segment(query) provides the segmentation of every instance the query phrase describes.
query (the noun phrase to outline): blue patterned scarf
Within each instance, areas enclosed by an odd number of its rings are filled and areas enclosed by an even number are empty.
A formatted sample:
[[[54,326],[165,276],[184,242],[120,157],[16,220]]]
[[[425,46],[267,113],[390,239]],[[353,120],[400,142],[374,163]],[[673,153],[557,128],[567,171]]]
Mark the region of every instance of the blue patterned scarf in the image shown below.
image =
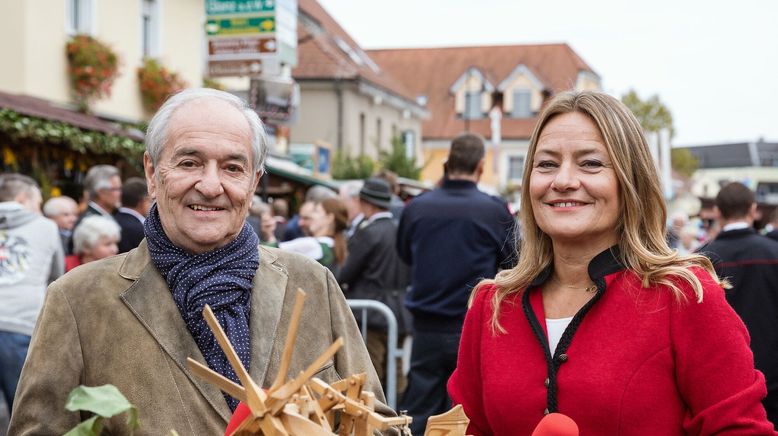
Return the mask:
[[[210,368],[235,382],[240,383],[238,378],[203,317],[202,311],[206,303],[210,306],[246,369],[250,367],[250,340],[249,323],[252,282],[259,264],[258,237],[246,222],[235,240],[220,248],[201,254],[192,254],[174,245],[163,231],[156,203],[151,208],[148,217],[145,221],[144,228],[151,260],[165,280],[181,315]],[[225,398],[232,411],[236,409],[238,401],[225,393]]]

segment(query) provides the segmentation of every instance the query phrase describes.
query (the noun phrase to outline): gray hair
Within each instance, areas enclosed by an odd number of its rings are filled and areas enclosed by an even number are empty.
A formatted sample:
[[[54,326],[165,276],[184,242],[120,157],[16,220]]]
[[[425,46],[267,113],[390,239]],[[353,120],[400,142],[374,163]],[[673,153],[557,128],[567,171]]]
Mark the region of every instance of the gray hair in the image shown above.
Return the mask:
[[[240,98],[227,92],[206,88],[188,88],[170,97],[158,110],[149,123],[145,138],[146,151],[155,167],[157,166],[163,147],[167,141],[167,127],[174,112],[179,108],[195,100],[210,98],[227,103],[240,111],[248,122],[251,132],[251,145],[253,153],[253,168],[254,172],[263,170],[268,147],[268,142],[264,127],[256,112],[248,106],[246,102]]]
[[[73,251],[77,254],[82,254],[84,250],[92,247],[98,242],[101,237],[107,237],[119,239],[121,231],[119,225],[112,219],[97,215],[93,215],[85,218],[77,225],[73,233]]]
[[[110,179],[120,175],[118,168],[112,165],[96,165],[89,169],[84,180],[84,188],[92,200],[96,197],[99,190],[104,189],[111,188]]]
[[[337,194],[331,189],[325,186],[319,185],[313,185],[307,190],[305,197],[305,202],[319,203],[326,199],[331,198],[336,198]]]
[[[364,182],[360,180],[349,181],[344,183],[340,188],[340,195],[349,198],[358,198],[361,190],[364,184]]]
[[[76,208],[77,204],[73,199],[67,196],[51,197],[44,205],[42,210],[45,217],[54,217],[59,215],[65,213],[65,208],[69,206]]]
[[[29,197],[34,192],[40,190],[39,186],[35,180],[28,176],[16,173],[7,173],[5,174],[0,174],[0,202],[13,201],[21,194],[24,194]]]

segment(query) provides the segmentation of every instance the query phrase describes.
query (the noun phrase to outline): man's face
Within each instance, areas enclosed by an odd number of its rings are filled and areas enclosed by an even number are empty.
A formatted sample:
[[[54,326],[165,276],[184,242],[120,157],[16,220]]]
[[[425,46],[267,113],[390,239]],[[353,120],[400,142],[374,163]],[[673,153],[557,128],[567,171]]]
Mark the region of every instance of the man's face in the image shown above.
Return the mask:
[[[315,203],[311,202],[305,202],[301,207],[299,213],[299,226],[304,235],[311,236],[311,231],[310,226],[312,222],[315,207]]]
[[[112,212],[121,206],[121,193],[122,183],[120,178],[118,175],[110,178],[109,181],[110,186],[102,188],[97,190],[97,198],[94,199],[95,202],[108,212]]]
[[[150,195],[156,198],[163,229],[170,240],[176,245],[193,253],[201,253],[221,247],[233,240],[242,228],[261,173],[252,170],[251,130],[247,120],[237,109],[224,102],[210,98],[202,98],[186,103],[174,112],[167,126],[167,141],[163,146],[156,169],[148,155],[144,155],[144,166]]]
[[[71,205],[69,204],[62,207],[62,211],[57,215],[50,217],[57,225],[61,230],[72,230],[78,218],[78,213],[77,206],[74,204]]]

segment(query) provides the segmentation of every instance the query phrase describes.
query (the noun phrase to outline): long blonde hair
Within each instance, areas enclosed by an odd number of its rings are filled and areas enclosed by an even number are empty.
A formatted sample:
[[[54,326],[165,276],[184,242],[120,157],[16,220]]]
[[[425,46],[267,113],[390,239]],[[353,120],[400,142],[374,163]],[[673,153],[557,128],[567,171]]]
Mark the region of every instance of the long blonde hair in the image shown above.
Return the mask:
[[[555,96],[543,111],[531,136],[522,183],[522,199],[528,199],[533,157],[541,131],[552,118],[561,114],[576,112],[589,116],[599,128],[612,161],[619,183],[621,203],[621,219],[618,225],[620,261],[641,278],[642,286],[664,285],[670,288],[680,302],[686,297],[677,282],[687,282],[694,291],[698,303],[703,300],[703,290],[700,281],[689,268],[697,266],[706,270],[718,281],[717,277],[709,258],[696,254],[682,256],[668,246],[665,237],[667,212],[655,166],[639,122],[626,106],[616,99],[604,93],[589,91],[569,91]],[[538,227],[530,200],[524,200],[519,214],[522,226],[521,254],[516,267],[499,272],[495,279],[481,282],[474,290],[474,295],[483,284],[495,283],[496,291],[492,300],[493,312],[491,323],[493,331],[505,332],[499,322],[500,303],[508,296],[521,292],[545,269],[553,263],[552,239]]]

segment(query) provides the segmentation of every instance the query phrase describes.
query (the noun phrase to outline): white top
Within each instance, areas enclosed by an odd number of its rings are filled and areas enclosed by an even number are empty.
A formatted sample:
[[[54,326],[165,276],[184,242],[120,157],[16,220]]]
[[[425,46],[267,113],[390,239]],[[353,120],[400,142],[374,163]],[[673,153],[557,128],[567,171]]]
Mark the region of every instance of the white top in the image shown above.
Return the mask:
[[[571,321],[572,321],[573,317],[568,317],[566,318],[552,319],[546,318],[546,323],[548,334],[548,339],[550,351],[553,357],[557,346],[565,330]]]
[[[287,241],[278,243],[280,249],[295,252],[317,260],[321,259],[323,255],[322,243],[332,247],[334,246],[334,242],[333,238],[325,236],[319,237],[302,237]]]

